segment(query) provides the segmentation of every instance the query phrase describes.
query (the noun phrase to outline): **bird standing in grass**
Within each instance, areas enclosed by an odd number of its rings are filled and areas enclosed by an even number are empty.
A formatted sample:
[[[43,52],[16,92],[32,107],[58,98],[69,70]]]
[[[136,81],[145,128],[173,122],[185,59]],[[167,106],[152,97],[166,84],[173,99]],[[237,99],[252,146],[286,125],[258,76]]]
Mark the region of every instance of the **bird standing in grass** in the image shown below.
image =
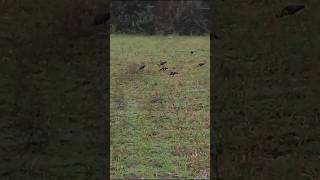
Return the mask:
[[[200,63],[199,62],[198,67],[200,67],[204,65],[206,64],[204,63]]]
[[[145,68],[145,65],[141,65],[139,68],[139,70],[141,70]]]
[[[163,67],[158,71],[164,71],[168,69],[167,67]]]
[[[305,8],[305,6],[303,5],[289,5],[287,6],[283,9],[279,15],[276,15],[277,18],[280,18],[288,15],[292,15]]]
[[[169,75],[174,76],[176,74],[180,74],[177,72],[173,71],[172,73],[171,71]]]
[[[166,61],[161,61],[160,64],[160,66],[164,65],[168,62]]]

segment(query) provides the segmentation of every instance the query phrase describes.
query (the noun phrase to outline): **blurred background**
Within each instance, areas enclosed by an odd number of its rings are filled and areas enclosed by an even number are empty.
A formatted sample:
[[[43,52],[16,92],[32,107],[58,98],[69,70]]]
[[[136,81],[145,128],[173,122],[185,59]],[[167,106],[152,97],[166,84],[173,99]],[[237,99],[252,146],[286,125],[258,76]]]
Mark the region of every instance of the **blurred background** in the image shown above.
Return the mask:
[[[131,0],[129,1],[113,1],[110,8],[111,14],[110,29],[111,33],[121,33],[144,34],[168,34],[191,35],[200,35],[209,33],[209,2],[201,0],[192,0],[194,1],[187,0],[175,1],[171,0],[167,1],[145,1]]]

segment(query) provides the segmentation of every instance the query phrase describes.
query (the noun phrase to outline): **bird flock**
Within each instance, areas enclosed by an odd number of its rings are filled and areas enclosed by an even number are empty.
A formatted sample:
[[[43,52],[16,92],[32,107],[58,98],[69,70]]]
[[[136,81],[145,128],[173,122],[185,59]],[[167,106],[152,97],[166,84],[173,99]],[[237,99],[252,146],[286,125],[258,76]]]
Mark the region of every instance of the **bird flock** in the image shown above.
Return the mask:
[[[280,14],[278,14],[277,13],[276,18],[280,18],[291,15],[295,14],[305,8],[305,5],[288,5],[281,10]],[[165,66],[167,63],[167,61],[160,61],[159,66],[162,67],[158,70],[161,71],[165,71],[169,69],[169,68]],[[179,73],[175,71],[171,71],[170,70],[169,75],[173,77],[174,76]],[[218,34],[214,33],[213,34],[213,38],[216,39],[220,39],[220,36]],[[143,70],[146,66],[147,65],[144,64],[140,65],[139,70]],[[197,64],[197,67],[201,67],[205,65],[205,63],[204,62]],[[192,50],[190,51],[191,55],[195,53],[195,52],[196,51]]]
[[[276,15],[276,18],[280,18],[295,14],[305,8],[305,5],[300,5],[297,4],[293,5],[289,5],[285,7],[281,10],[279,14]],[[109,20],[110,16],[110,14],[108,13],[104,13],[106,14],[97,15],[94,20],[94,24],[97,25],[105,23]],[[164,61],[160,61],[159,65],[160,67],[159,71],[165,71],[169,69],[169,68],[165,66],[167,63],[167,61],[163,60]],[[211,36],[211,32],[210,34],[210,40],[213,35],[214,40],[215,39],[220,39],[220,37],[218,34],[214,33]],[[170,71],[169,74],[172,77],[179,73],[175,71]],[[145,69],[146,65],[145,64],[141,64],[139,67],[139,70],[141,70]],[[201,67],[205,65],[205,63],[200,63],[196,66],[199,67]],[[196,52],[192,50],[190,51],[191,55],[195,53]]]
[[[166,67],[167,62],[166,60],[162,60],[162,62],[161,60],[159,64],[158,64],[160,67],[159,71],[165,71],[169,69],[170,68]],[[172,70],[169,72],[169,76],[173,76],[172,77],[176,75],[177,74],[178,74],[180,73]],[[139,67],[140,72],[141,70],[145,69],[146,65],[145,64],[141,64]],[[206,64],[203,62],[201,63],[200,63],[196,66],[199,67],[203,66]],[[192,51],[189,52],[192,54],[193,54],[196,52],[192,50]]]

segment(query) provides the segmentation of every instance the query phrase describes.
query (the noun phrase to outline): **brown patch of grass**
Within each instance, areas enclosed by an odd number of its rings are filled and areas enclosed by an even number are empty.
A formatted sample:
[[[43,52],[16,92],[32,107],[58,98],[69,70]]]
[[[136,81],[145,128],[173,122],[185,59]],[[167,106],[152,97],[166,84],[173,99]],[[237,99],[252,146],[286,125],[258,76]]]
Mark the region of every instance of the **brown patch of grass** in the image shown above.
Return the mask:
[[[128,62],[127,66],[125,70],[125,75],[124,73],[123,78],[127,80],[131,80],[135,79],[139,72],[139,64],[138,64],[134,62]]]

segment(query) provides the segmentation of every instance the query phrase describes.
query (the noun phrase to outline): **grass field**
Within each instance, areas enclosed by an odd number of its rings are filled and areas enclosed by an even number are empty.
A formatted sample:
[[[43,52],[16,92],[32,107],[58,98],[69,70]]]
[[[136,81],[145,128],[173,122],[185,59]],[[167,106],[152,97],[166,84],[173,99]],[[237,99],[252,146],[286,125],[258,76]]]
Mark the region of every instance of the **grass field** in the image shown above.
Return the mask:
[[[164,178],[181,177],[194,178],[202,174],[209,174],[210,130],[209,98],[210,94],[210,74],[209,70],[210,48],[210,40],[209,36],[190,37],[186,36],[143,36],[117,35],[113,34],[110,38],[111,74],[111,156],[111,179],[124,178]],[[168,61],[164,66],[169,68],[165,71],[160,71],[160,60]],[[173,76],[168,75],[172,70],[180,73]],[[144,69],[139,70],[139,65],[146,65]],[[197,65],[204,62],[203,67]]]

